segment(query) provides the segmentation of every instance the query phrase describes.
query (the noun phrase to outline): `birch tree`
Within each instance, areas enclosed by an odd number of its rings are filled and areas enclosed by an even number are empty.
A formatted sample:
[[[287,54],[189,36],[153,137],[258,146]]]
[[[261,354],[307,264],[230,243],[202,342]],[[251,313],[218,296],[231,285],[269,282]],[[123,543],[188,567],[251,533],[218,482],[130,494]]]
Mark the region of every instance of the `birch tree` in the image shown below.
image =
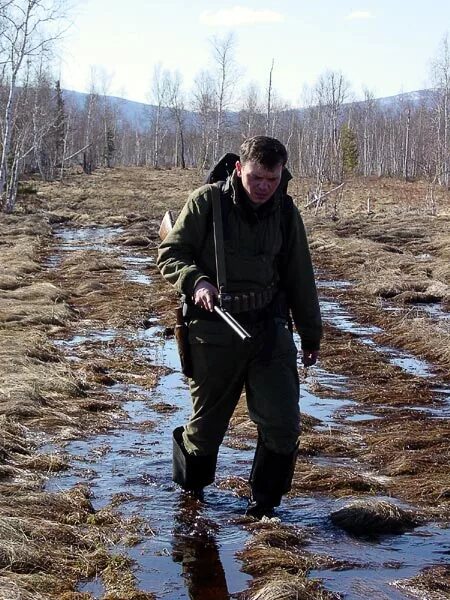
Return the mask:
[[[269,73],[269,77],[267,91],[266,117],[266,125],[265,132],[267,136],[271,135],[272,119],[272,114],[273,92],[273,81],[272,83],[274,64],[274,59],[272,59],[271,67]]]
[[[10,212],[14,209],[17,194],[18,178],[21,162],[25,158],[14,153],[19,152],[22,144],[13,144],[13,135],[16,112],[17,96],[21,77],[25,69],[29,69],[31,63],[39,57],[50,52],[54,42],[61,36],[64,25],[63,18],[63,4],[58,0],[4,0],[0,4],[0,18],[1,38],[0,45],[0,67],[2,71],[2,78],[7,86],[6,103],[1,115],[2,134],[0,164],[0,205],[5,211]],[[16,132],[19,137],[23,139],[21,132]]]
[[[262,132],[264,130],[263,119],[263,112],[260,101],[258,89],[255,83],[250,83],[244,93],[242,105],[239,116],[240,128],[243,137],[247,138]]]
[[[174,74],[168,74],[167,85],[168,106],[175,123],[176,128],[175,141],[175,149],[174,154],[175,162],[175,166],[180,166],[184,169],[186,167],[185,152],[185,119],[184,100],[182,90],[182,79],[179,72],[175,72]]]
[[[224,140],[225,114],[226,110],[230,109],[232,103],[236,81],[238,75],[234,58],[235,40],[233,33],[221,39],[216,37],[212,39],[213,60],[215,64],[216,77],[215,82],[216,104],[216,125],[213,158],[214,163],[224,151]]]
[[[191,106],[197,117],[197,128],[200,137],[195,162],[197,166],[203,170],[207,167],[213,144],[215,123],[214,118],[216,111],[216,101],[213,76],[207,71],[201,71],[195,79]]]
[[[152,83],[152,99],[156,107],[156,111],[153,118],[153,166],[157,169],[160,165],[160,152],[162,143],[163,131],[163,111],[165,106],[167,106],[169,89],[168,84],[168,75],[167,71],[163,70],[162,66],[159,62],[154,69]]]
[[[450,143],[449,137],[450,97],[450,52],[448,35],[445,35],[438,51],[438,55],[434,60],[432,66],[432,76],[434,85],[436,92],[436,100],[434,108],[434,124],[437,148],[436,157],[436,170],[438,182],[447,186],[449,185],[450,177],[450,159],[449,155]]]

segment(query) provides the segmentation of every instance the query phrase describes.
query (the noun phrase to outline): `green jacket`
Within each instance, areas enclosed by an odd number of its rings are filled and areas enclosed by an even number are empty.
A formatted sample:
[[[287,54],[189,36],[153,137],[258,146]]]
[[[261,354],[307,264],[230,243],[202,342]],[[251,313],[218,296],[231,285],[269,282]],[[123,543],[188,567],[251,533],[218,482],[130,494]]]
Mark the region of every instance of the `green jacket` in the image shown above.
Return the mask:
[[[256,208],[247,197],[237,176],[234,172],[222,187],[223,201],[229,203],[228,214],[224,214],[224,238],[227,286],[227,292],[246,292],[262,290],[273,285],[285,291],[294,322],[305,350],[315,350],[319,348],[322,329],[320,312],[312,265],[304,226],[299,213],[289,197],[283,192],[284,184],[280,185],[273,198]],[[211,200],[210,185],[205,185],[193,192],[181,212],[172,230],[159,247],[157,264],[163,276],[181,293],[191,298],[196,284],[204,278],[217,286]],[[290,210],[290,215],[283,214],[284,210]]]

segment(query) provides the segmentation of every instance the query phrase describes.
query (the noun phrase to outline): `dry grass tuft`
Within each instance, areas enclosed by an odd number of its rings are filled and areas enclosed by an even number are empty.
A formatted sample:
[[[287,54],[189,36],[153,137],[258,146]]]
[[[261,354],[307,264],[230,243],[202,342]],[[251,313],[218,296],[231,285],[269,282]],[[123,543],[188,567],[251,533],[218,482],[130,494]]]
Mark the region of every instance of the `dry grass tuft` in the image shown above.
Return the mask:
[[[272,547],[264,545],[255,545],[251,542],[243,552],[238,554],[243,564],[242,570],[254,576],[259,576],[266,575],[276,570],[284,571],[290,574],[305,574],[312,567],[311,557],[306,554],[301,554],[285,548]]]
[[[333,431],[326,433],[314,430],[302,434],[300,438],[300,443],[299,454],[306,456],[314,456],[318,455],[325,456],[344,456],[348,458],[355,457],[358,453],[358,448],[359,444],[355,437],[345,436],[341,432]]]
[[[13,579],[6,576],[0,576],[0,600],[47,600],[48,596],[42,595],[35,590],[27,590],[21,585],[13,580]]]
[[[18,324],[25,326],[36,325],[53,325],[64,326],[73,318],[74,314],[72,310],[65,303],[47,302],[45,298],[34,301],[27,301],[21,302],[14,300],[3,300],[0,309],[0,325],[5,328],[15,326]]]
[[[27,430],[24,426],[4,415],[0,415],[0,456],[3,460],[12,453],[23,455],[28,455],[30,450],[26,437]]]
[[[242,571],[253,575],[256,579],[251,583],[251,588],[240,596],[243,600],[262,600],[283,598],[290,599],[328,599],[337,598],[332,593],[326,592],[318,582],[307,579],[307,573],[313,567],[317,567],[327,561],[327,557],[317,557],[303,550],[308,538],[306,533],[299,529],[279,524],[260,522],[248,524],[247,528],[253,531],[253,535],[243,551],[237,554],[243,563]]]
[[[408,580],[400,580],[391,584],[398,589],[405,591],[408,595],[419,600],[447,600],[450,596],[450,565],[435,565],[427,568],[423,571],[419,575]]]
[[[79,407],[89,412],[93,413],[106,412],[119,409],[120,405],[119,401],[113,399],[107,400],[102,400],[89,398],[85,400],[81,400],[78,404]]]
[[[447,372],[447,380],[450,367],[450,329],[447,323],[443,320],[436,322],[431,321],[425,317],[411,317],[400,320],[384,315],[384,317],[380,322],[384,329],[383,333],[377,336],[377,341],[397,347],[399,346],[413,353],[415,356],[427,358],[444,369],[443,373]]]
[[[37,519],[51,521],[57,518],[60,523],[74,525],[87,522],[88,517],[94,513],[92,505],[89,499],[89,493],[86,486],[78,485],[70,490],[56,494],[44,492],[38,493],[25,491],[22,495],[17,496],[13,507],[4,498],[0,498],[0,509],[4,513],[7,506],[10,517],[20,517],[25,514],[30,515]]]
[[[37,254],[40,248],[40,243],[38,239],[17,235],[9,245],[3,245],[0,247],[2,260],[0,270],[1,277],[12,277],[20,280],[28,275],[36,273],[42,269],[37,260]]]
[[[20,279],[13,275],[4,274],[0,274],[0,290],[15,290],[20,284]]]
[[[421,521],[417,513],[411,510],[403,509],[389,502],[380,500],[362,500],[353,502],[346,506],[338,510],[331,513],[331,520],[337,526],[355,535],[397,534],[402,533],[419,525]]]
[[[273,580],[259,582],[255,585],[253,585],[251,590],[242,596],[242,600],[329,600],[338,599],[339,596],[323,590],[319,584],[313,580],[309,580],[301,576],[294,576],[283,573],[277,573]]]
[[[0,292],[0,299],[5,300],[14,300],[36,302],[49,302],[47,303],[57,302],[68,299],[68,294],[60,288],[49,282],[38,282],[18,288],[12,291],[4,292]]]
[[[230,476],[219,480],[216,483],[216,485],[219,489],[232,491],[236,496],[243,498],[250,496],[250,487],[248,481],[241,477],[234,476]]]
[[[350,468],[320,466],[312,464],[308,462],[298,461],[294,476],[291,494],[295,495],[302,494],[306,492],[321,493],[327,493],[337,497],[341,497],[350,495],[373,494],[385,491],[383,485],[376,479],[365,474],[361,474]]]
[[[102,579],[108,592],[103,596],[104,600],[155,600],[156,597],[152,593],[139,591],[136,588],[136,579],[133,573],[133,563],[129,557],[120,555],[109,556],[107,567],[102,572]]]
[[[105,256],[101,251],[77,251],[70,254],[72,255],[63,262],[62,269],[70,276],[82,275],[84,279],[87,273],[106,272],[118,270],[123,270],[125,267],[123,263],[120,259],[113,256]]]
[[[272,527],[256,530],[252,538],[251,544],[256,546],[261,545],[273,548],[284,549],[299,549],[304,547],[308,540],[308,536],[304,531],[288,527],[280,526],[278,527]]]
[[[34,455],[21,460],[17,464],[23,469],[44,472],[48,474],[60,472],[68,469],[69,465],[69,462],[67,458],[54,454],[32,454]]]
[[[18,214],[6,215],[2,214],[2,219],[0,223],[0,236],[2,240],[11,240],[15,241],[18,238],[27,238],[31,239],[38,238],[42,238],[50,235],[51,230],[42,213],[22,215]]]
[[[66,400],[79,396],[82,392],[80,385],[74,378],[71,368],[61,360],[60,352],[46,341],[45,333],[29,329],[12,328],[7,330],[0,330],[0,414],[22,419],[30,419],[40,417],[44,408],[50,413],[60,411],[63,403],[62,397]]]
[[[93,600],[93,598],[92,594],[88,593],[80,592],[63,592],[61,596],[60,596],[58,600]]]
[[[85,296],[88,294],[102,292],[107,291],[107,286],[99,281],[90,280],[80,284],[80,285],[75,288],[74,293],[79,296]]]

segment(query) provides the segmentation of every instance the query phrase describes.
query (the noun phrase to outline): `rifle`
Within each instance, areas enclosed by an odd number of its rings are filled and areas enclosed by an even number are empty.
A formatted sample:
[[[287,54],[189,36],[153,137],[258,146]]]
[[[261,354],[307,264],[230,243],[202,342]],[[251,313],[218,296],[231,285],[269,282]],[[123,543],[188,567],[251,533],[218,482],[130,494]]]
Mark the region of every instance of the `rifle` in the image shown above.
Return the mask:
[[[244,341],[251,338],[251,335],[242,326],[226,309],[221,306],[222,302],[222,293],[219,293],[219,305],[214,305],[214,312]],[[165,213],[159,229],[159,236],[162,241],[164,240],[173,228],[174,224],[174,220],[172,212],[170,210]]]

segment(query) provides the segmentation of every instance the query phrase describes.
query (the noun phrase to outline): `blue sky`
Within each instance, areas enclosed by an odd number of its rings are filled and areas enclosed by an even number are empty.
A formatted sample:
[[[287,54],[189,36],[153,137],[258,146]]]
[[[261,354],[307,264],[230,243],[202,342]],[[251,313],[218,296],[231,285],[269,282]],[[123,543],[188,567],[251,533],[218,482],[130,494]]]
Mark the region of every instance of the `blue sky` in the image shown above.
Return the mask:
[[[365,87],[380,97],[427,87],[430,82],[430,62],[436,55],[442,38],[450,29],[450,2],[443,0],[390,0],[249,0],[208,0],[155,0],[76,0],[72,16],[73,26],[65,39],[60,65],[62,86],[80,91],[88,91],[92,66],[99,67],[109,75],[108,93],[143,102],[148,102],[153,70],[157,63],[170,70],[178,69],[183,77],[185,89],[189,90],[197,73],[211,65],[211,38],[234,32],[236,41],[235,57],[242,73],[239,88],[253,82],[265,89],[272,58],[275,62],[273,82],[278,94],[293,105],[298,105],[304,85],[313,85],[321,73],[329,69],[341,71],[349,81],[355,98],[360,98]]]

